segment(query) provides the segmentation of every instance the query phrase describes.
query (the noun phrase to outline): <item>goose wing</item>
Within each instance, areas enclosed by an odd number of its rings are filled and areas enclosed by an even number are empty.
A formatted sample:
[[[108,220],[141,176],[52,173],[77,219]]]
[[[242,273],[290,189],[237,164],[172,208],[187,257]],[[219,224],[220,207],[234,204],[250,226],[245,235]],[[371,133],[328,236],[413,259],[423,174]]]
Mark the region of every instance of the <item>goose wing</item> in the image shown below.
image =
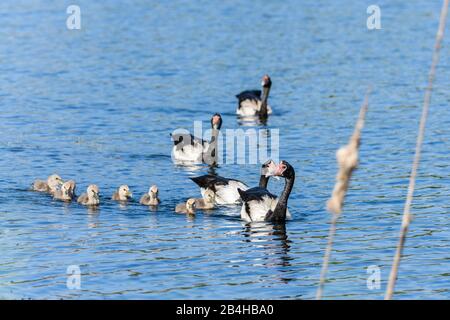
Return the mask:
[[[190,145],[194,147],[200,146],[203,147],[208,142],[204,140],[196,137],[191,134],[171,134],[172,139],[174,144],[177,148],[177,151],[181,149],[185,146]]]
[[[262,201],[266,198],[274,199],[278,198],[267,190],[267,189],[259,187],[255,187],[247,190],[246,191],[239,189],[238,190],[239,193],[243,202],[258,201]]]
[[[261,100],[261,90],[246,90],[236,95],[236,99],[237,97],[239,101],[239,105],[242,101],[249,99],[247,100],[252,100],[256,101]]]
[[[205,175],[197,177],[189,178],[194,182],[200,187],[206,189],[210,189],[214,192],[216,192],[218,186],[225,186],[229,184],[233,181],[238,182],[243,184],[242,182],[238,180],[225,178],[220,176],[211,175],[207,174],[209,175]]]

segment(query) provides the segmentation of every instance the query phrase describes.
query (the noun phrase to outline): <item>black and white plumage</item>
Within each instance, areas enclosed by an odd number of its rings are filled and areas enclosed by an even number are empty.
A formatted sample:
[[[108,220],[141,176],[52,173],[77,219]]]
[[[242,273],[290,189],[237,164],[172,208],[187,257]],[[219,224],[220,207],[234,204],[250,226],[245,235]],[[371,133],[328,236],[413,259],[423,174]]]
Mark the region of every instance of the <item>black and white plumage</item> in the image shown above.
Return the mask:
[[[189,178],[193,181],[199,186],[202,196],[205,197],[206,190],[211,190],[215,195],[215,203],[220,205],[229,204],[237,204],[240,200],[240,196],[237,189],[248,190],[248,186],[239,180],[226,178],[219,176],[213,175],[207,174],[209,175],[198,176],[200,177]]]
[[[270,77],[266,74],[262,79],[262,90],[247,90],[242,92],[236,96],[238,100],[238,106],[236,112],[239,116],[246,117],[252,117],[257,116],[265,118],[272,113],[272,109],[268,104],[268,98],[270,90],[272,83]]]
[[[279,165],[273,170],[269,170],[268,175],[282,176],[286,179],[285,187],[279,198],[271,193],[264,187],[261,186],[249,189],[245,191],[239,189],[238,191],[244,204],[241,209],[241,218],[246,221],[283,221],[292,218],[287,208],[287,201],[291,192],[295,178],[295,172],[291,165],[285,161],[281,161]]]
[[[215,113],[211,119],[211,125],[212,131],[211,136],[211,140],[207,141],[197,137],[195,137],[191,134],[187,133],[175,133],[171,134],[172,140],[174,145],[172,151],[172,156],[174,160],[185,162],[204,163],[212,165],[217,164],[217,141],[222,122],[220,114]]]

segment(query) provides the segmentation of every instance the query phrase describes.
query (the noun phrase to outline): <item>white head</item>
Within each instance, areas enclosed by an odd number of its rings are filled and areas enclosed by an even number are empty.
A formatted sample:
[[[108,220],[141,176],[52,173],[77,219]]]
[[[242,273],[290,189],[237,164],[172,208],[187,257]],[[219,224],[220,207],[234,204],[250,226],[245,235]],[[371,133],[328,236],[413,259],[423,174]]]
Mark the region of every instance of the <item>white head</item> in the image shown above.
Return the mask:
[[[93,184],[88,186],[87,191],[88,198],[93,199],[99,199],[99,190],[98,186]]]
[[[269,159],[261,166],[261,175],[263,175],[267,177],[272,176],[274,176],[278,168],[276,164],[273,160]]]
[[[196,200],[193,198],[189,198],[191,199],[188,199],[186,203],[186,207],[188,211],[192,211],[193,212],[195,208],[195,206]]]
[[[55,174],[53,174],[47,178],[47,183],[51,190],[55,190],[64,183],[63,182],[63,181],[59,175]]]
[[[68,192],[73,196],[74,196],[76,187],[76,184],[74,180],[71,180],[67,181],[67,182],[69,186],[70,191]]]
[[[64,196],[72,198],[74,195],[75,187],[75,183],[73,180],[69,180],[69,181],[64,182],[61,187],[61,191]]]
[[[149,189],[148,193],[151,198],[153,199],[158,197],[159,190],[158,189],[156,185],[152,185]]]
[[[132,197],[132,193],[130,191],[129,187],[126,185],[121,185],[118,190],[119,198],[122,199],[127,199]]]

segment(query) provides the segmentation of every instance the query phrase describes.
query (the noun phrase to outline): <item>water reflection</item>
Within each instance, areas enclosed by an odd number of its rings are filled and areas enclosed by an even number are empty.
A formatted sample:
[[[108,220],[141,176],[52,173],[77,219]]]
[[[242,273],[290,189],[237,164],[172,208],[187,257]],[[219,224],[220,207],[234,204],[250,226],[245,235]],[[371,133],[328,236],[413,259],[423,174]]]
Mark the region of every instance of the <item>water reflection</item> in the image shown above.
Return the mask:
[[[268,118],[263,118],[256,116],[237,116],[237,121],[239,125],[245,127],[262,126],[266,126],[268,121]]]
[[[91,207],[87,208],[88,215],[87,216],[87,224],[88,228],[97,228],[100,226],[99,219],[99,215],[100,211],[98,207],[94,206],[95,207]]]
[[[289,254],[290,250],[290,242],[286,230],[286,223],[275,223],[277,224],[266,222],[251,222],[244,225],[242,232],[245,242],[256,244],[258,248],[263,248],[266,252],[264,258],[266,261],[265,266],[267,267],[280,266],[282,269],[290,267],[292,258]],[[280,277],[279,280],[286,282],[293,280],[290,278]],[[280,270],[280,272],[285,272],[290,270]]]

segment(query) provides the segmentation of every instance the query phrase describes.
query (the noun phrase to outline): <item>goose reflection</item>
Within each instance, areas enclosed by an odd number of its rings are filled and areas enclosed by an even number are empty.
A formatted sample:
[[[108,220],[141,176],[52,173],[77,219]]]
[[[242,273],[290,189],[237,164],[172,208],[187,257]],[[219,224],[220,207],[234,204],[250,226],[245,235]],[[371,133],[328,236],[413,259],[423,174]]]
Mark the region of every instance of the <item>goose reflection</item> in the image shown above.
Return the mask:
[[[264,222],[252,222],[244,224],[242,234],[244,237],[244,242],[252,243],[260,248],[263,248],[266,253],[263,258],[266,262],[262,264],[267,267],[279,266],[283,268],[279,272],[289,272],[292,266],[290,262],[293,258],[289,256],[291,245],[287,235],[285,222],[276,223]],[[291,278],[280,276],[279,279],[286,283],[292,280]]]
[[[267,118],[261,118],[257,116],[238,116],[237,118],[237,122],[239,126],[244,127],[249,127],[260,126],[264,127],[267,126]]]
[[[99,207],[93,206],[87,208],[88,215],[87,216],[87,224],[88,228],[93,229],[98,228],[100,225],[98,217],[99,217],[99,211],[100,211]]]

